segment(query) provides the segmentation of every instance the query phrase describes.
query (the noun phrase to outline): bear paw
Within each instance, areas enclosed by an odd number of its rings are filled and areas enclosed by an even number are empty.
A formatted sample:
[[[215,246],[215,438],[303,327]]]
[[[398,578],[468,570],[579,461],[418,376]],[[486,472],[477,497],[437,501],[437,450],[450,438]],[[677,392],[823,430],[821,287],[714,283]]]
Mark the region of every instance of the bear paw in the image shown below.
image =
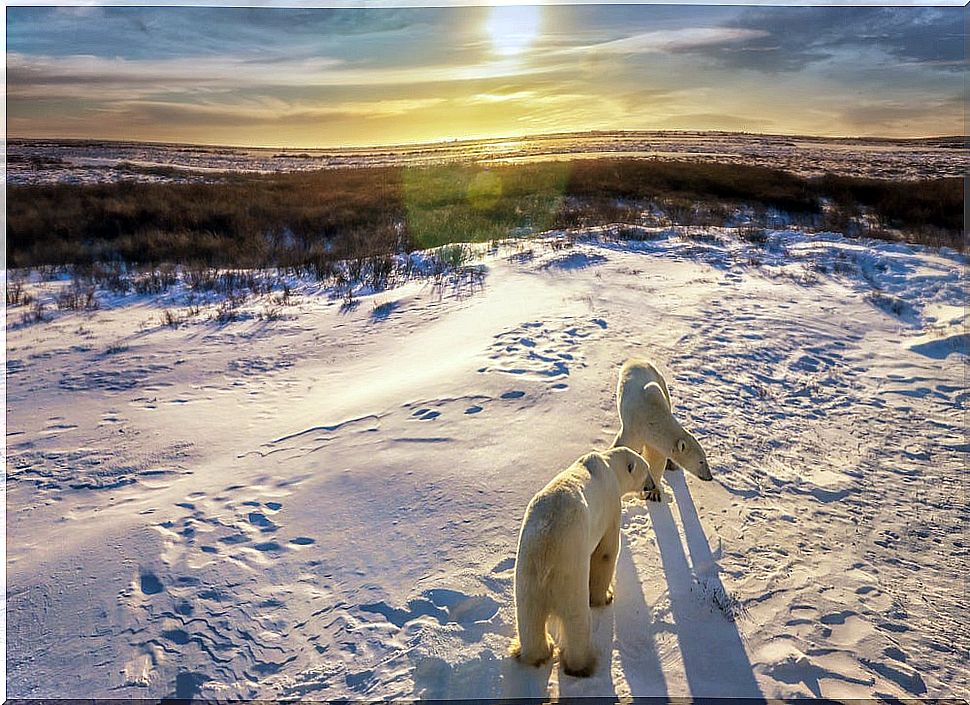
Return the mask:
[[[523,663],[536,667],[538,667],[547,662],[552,656],[554,652],[554,646],[551,640],[547,637],[546,650],[538,653],[533,653],[523,654],[520,643],[518,639],[514,639],[509,648],[509,655]]]
[[[567,675],[579,678],[585,678],[592,675],[594,668],[594,663],[591,659],[588,663],[576,666],[562,662],[562,671]]]
[[[662,496],[661,491],[655,488],[648,490],[644,490],[644,496],[647,501],[659,502]]]
[[[520,656],[520,660],[526,663],[531,666],[535,667],[539,667],[546,663],[552,657],[553,651],[550,649],[546,655],[542,656],[537,656],[532,658],[526,659]]]
[[[590,601],[590,605],[596,607],[604,606],[612,603],[614,598],[614,588],[609,588],[603,597],[593,597],[591,594]]]

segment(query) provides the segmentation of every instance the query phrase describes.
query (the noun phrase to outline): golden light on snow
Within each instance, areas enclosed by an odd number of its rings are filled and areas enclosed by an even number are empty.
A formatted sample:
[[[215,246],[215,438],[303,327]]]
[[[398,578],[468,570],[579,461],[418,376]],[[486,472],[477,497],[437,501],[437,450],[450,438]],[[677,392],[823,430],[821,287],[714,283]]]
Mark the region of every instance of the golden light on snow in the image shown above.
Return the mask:
[[[540,27],[540,6],[507,5],[491,7],[485,27],[495,53],[504,57],[517,57],[526,51],[534,42],[538,35]]]

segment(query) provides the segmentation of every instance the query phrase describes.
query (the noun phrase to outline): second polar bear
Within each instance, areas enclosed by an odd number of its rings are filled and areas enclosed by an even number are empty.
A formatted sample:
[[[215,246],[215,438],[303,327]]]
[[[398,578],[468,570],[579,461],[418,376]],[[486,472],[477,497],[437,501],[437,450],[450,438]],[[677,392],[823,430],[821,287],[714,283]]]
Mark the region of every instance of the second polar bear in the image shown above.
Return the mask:
[[[617,390],[617,404],[621,426],[613,444],[614,448],[625,446],[643,454],[651,469],[651,482],[644,488],[647,498],[655,501],[660,499],[661,479],[668,459],[703,480],[712,480],[710,468],[704,451],[694,436],[684,428],[672,415],[669,391],[661,373],[650,361],[640,358],[630,358],[621,366]]]
[[[604,452],[592,452],[583,456],[559,474],[532,498],[526,510],[519,536],[514,583],[517,635],[510,652],[525,663],[538,666],[552,656],[553,644],[546,627],[550,617],[557,619],[561,627],[560,662],[565,673],[576,676],[590,676],[595,664],[591,641],[591,606],[606,605],[612,600],[612,581],[620,545],[621,499],[624,494],[640,491],[649,477],[647,462],[637,453],[627,448],[614,448]]]

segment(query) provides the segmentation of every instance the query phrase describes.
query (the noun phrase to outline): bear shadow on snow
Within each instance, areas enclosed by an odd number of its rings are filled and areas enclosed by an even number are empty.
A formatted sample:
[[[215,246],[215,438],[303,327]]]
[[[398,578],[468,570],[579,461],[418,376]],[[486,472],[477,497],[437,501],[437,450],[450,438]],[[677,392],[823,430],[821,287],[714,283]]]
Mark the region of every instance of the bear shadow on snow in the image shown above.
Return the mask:
[[[417,661],[412,675],[414,679],[414,696],[423,700],[478,701],[483,698],[494,700],[534,700],[538,702],[547,698],[549,677],[554,666],[552,660],[538,668],[522,664],[503,654],[497,655],[487,648],[476,657],[456,664],[450,664],[441,658],[429,657]]]
[[[690,560],[684,551],[684,545],[669,505],[665,503],[649,503],[648,509],[654,529],[669,593],[671,609],[691,696],[743,698],[750,702],[764,702],[764,697],[756,681],[752,667],[736,624],[717,609],[707,591],[720,586],[719,568],[710,550],[708,540],[699,519],[683,473],[675,472],[665,474],[674,493]]]
[[[614,603],[605,606],[592,608],[592,642],[596,655],[596,666],[590,677],[578,678],[566,674],[557,660],[554,667],[558,672],[559,702],[566,702],[573,698],[618,698],[611,665],[614,654],[615,632]],[[553,632],[558,640],[558,628]]]
[[[668,695],[665,676],[656,645],[656,634],[667,630],[666,625],[653,621],[653,608],[646,600],[637,567],[633,559],[632,548],[624,533],[615,577],[616,589],[613,607],[623,616],[614,623],[614,641],[626,682],[635,696],[667,699]]]

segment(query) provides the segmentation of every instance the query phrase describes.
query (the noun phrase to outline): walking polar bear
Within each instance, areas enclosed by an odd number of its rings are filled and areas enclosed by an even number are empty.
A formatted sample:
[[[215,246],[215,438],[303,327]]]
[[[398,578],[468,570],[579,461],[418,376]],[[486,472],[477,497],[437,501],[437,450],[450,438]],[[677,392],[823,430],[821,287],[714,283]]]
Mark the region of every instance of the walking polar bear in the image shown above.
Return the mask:
[[[591,642],[591,607],[608,604],[612,599],[611,585],[620,546],[621,499],[624,494],[640,491],[649,478],[650,469],[643,457],[628,448],[620,447],[603,452],[589,452],[559,474],[532,498],[526,510],[519,536],[514,582],[517,635],[510,650],[512,655],[531,665],[540,665],[552,656],[553,642],[547,630],[547,621],[551,616],[560,622],[560,661],[565,674],[588,677],[596,664]]]
[[[694,436],[683,428],[672,415],[670,397],[666,382],[657,368],[650,361],[640,358],[630,358],[621,366],[617,390],[617,404],[621,425],[612,447],[628,447],[642,454],[650,468],[650,480],[643,489],[648,500],[659,501],[661,494],[661,479],[668,459],[672,459],[677,465],[705,481],[713,480],[705,453]]]

